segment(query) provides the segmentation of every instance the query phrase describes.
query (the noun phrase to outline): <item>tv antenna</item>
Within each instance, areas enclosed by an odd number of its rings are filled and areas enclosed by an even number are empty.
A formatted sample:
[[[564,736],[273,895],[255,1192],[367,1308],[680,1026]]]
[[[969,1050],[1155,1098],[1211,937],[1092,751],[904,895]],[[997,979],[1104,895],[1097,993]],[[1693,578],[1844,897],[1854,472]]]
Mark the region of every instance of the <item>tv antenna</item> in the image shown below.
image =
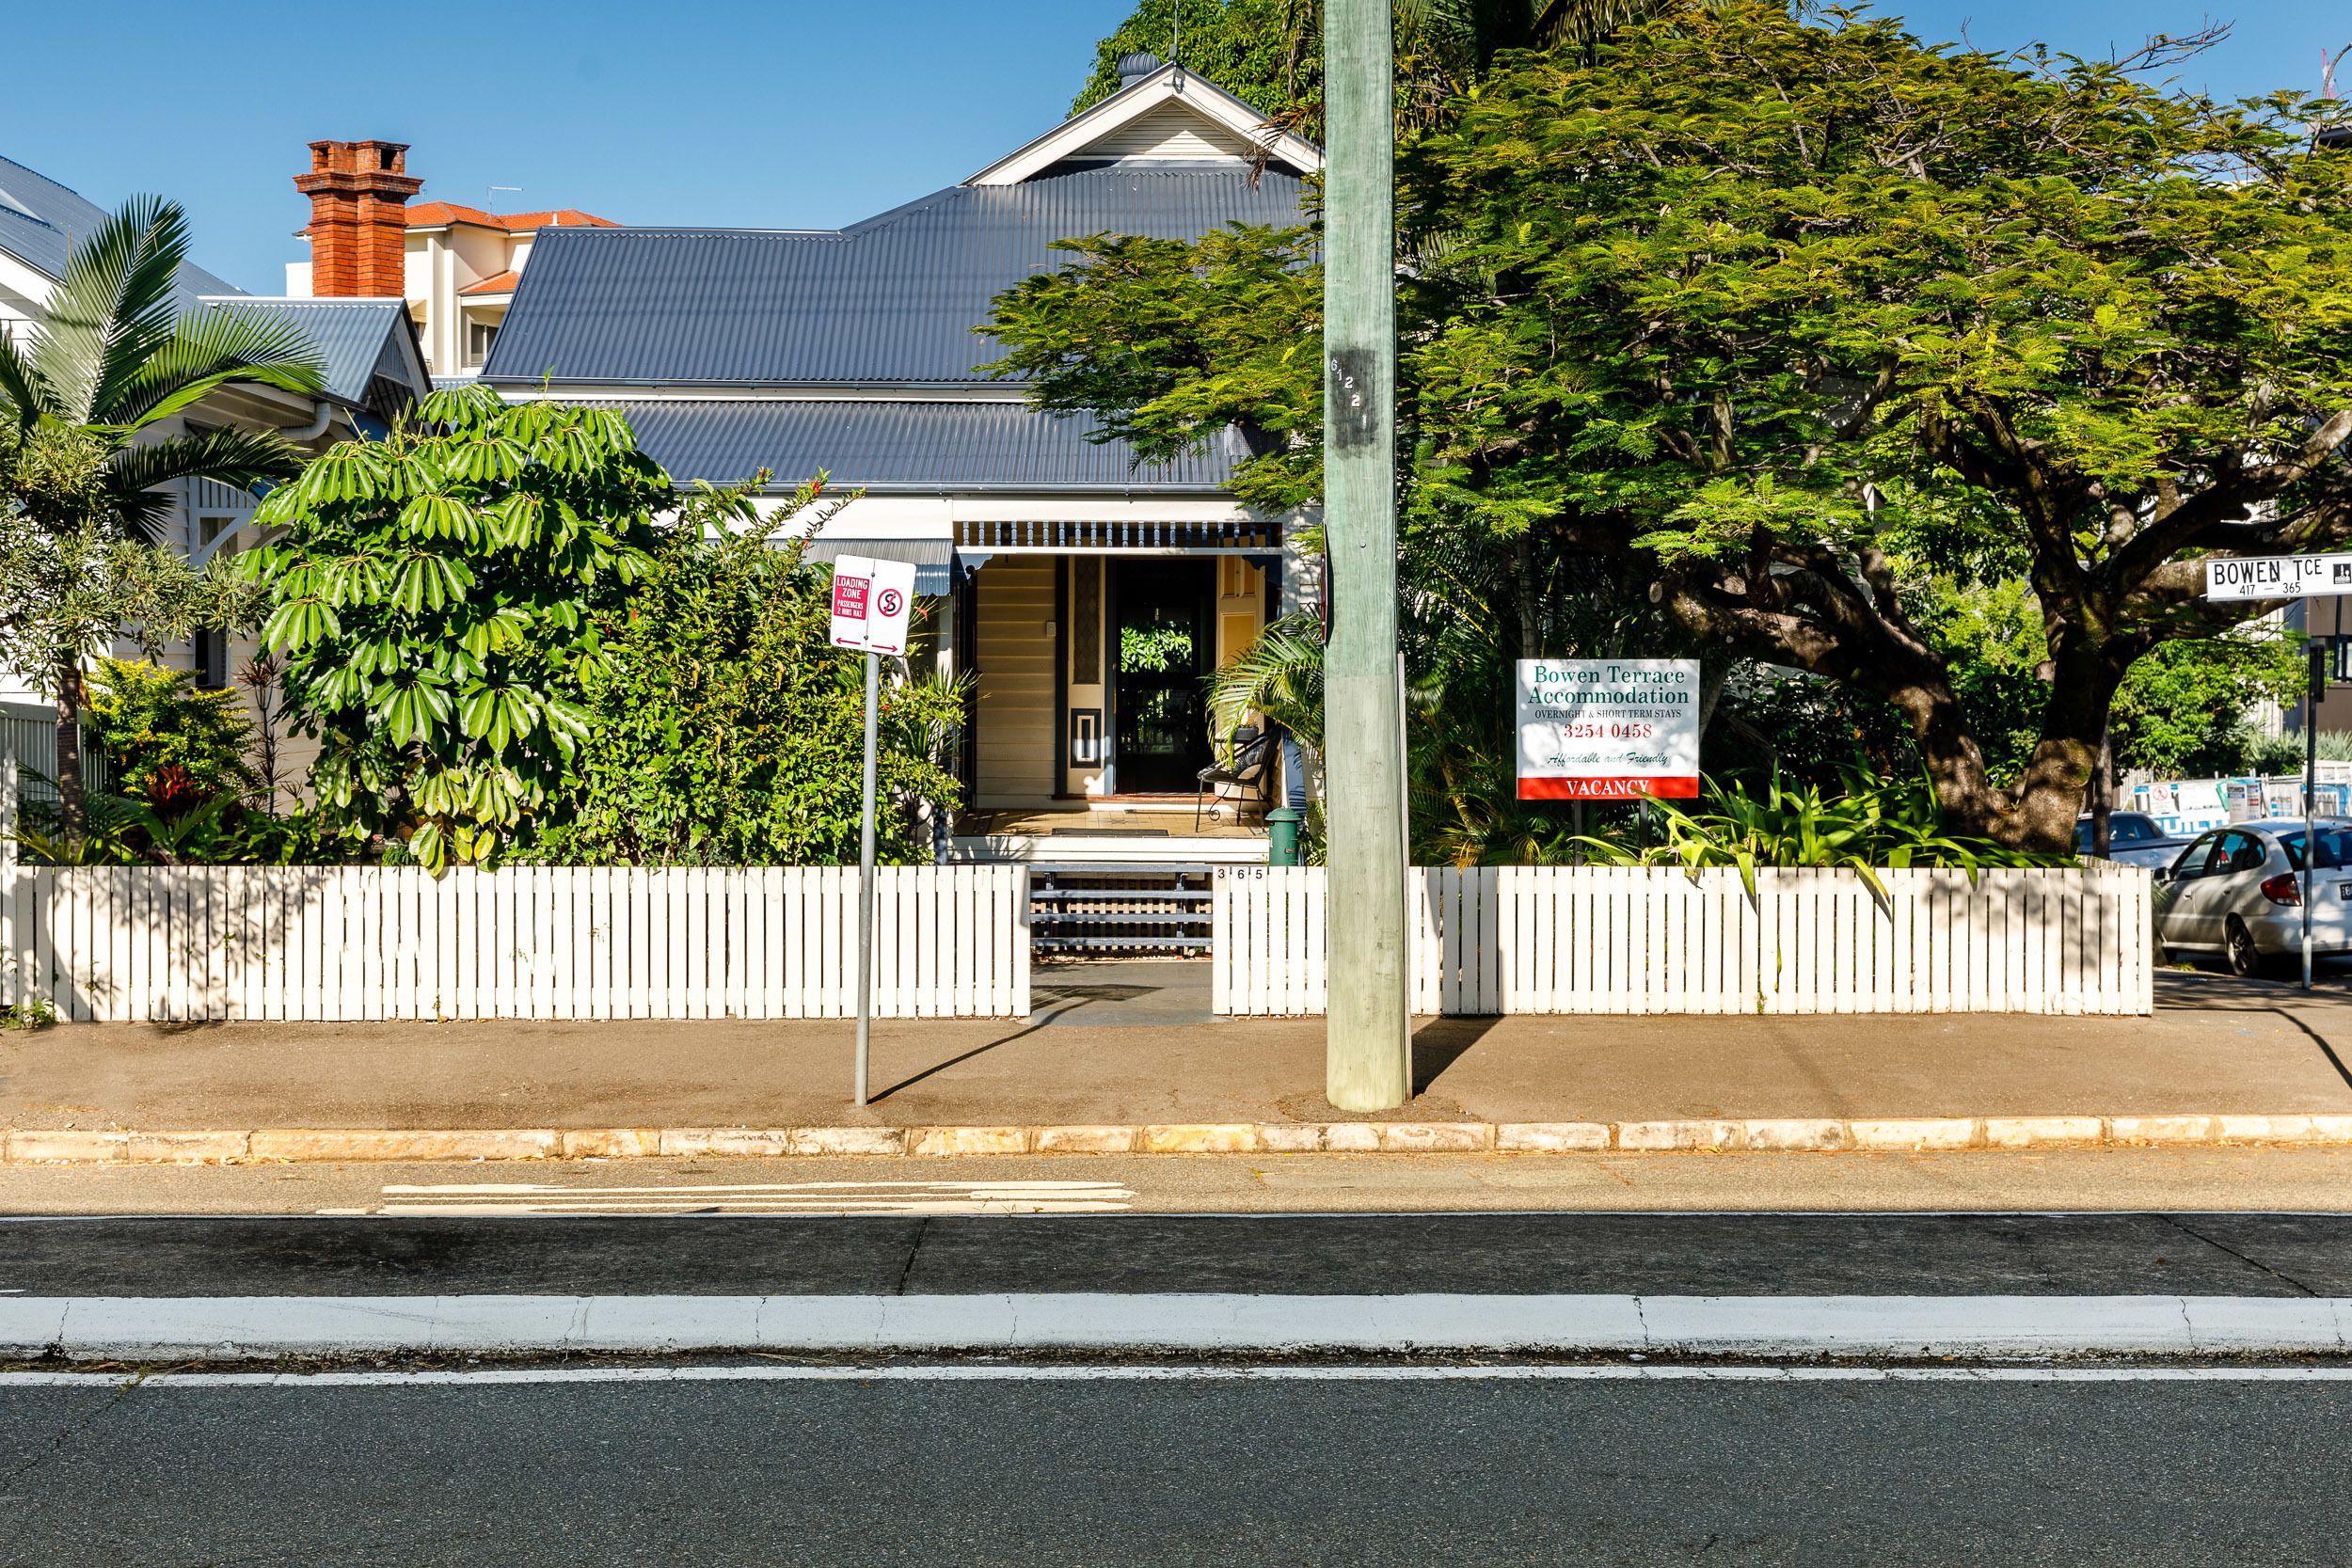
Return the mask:
[[[495,211],[497,194],[502,192],[520,194],[525,187],[493,184],[485,187],[485,206],[488,210]]]
[[[2344,64],[2347,55],[2352,53],[2352,41],[2331,53],[2324,48],[2320,51],[2322,70],[2321,98],[2331,100],[2337,98],[2336,80],[2337,71]]]

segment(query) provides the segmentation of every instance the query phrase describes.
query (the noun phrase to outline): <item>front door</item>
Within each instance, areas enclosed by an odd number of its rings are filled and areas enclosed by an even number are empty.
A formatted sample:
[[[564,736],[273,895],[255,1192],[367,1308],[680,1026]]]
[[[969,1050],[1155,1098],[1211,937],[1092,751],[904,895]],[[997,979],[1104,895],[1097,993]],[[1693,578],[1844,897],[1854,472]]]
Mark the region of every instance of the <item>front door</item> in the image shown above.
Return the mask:
[[[1116,560],[1112,572],[1115,745],[1115,786],[1120,794],[1195,792],[1199,774],[1211,761],[1207,724],[1206,687],[1215,667],[1214,623],[1215,562],[1207,559],[1134,558]]]

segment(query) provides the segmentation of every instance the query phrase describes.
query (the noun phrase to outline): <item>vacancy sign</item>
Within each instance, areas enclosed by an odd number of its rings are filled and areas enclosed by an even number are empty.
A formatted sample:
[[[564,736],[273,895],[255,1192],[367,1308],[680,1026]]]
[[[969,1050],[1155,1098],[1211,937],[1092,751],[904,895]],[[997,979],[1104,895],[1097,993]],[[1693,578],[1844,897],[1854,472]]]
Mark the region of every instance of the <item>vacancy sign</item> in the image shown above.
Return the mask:
[[[1643,798],[1695,798],[1699,793],[1699,663],[1692,659],[1530,659],[1518,661],[1518,797],[1523,800],[1601,800]]]
[[[834,646],[892,656],[905,654],[914,593],[915,565],[912,562],[843,555],[835,559],[831,607],[831,641]]]
[[[2207,598],[2217,600],[2254,600],[2306,596],[2352,594],[2352,553],[2264,558],[2207,558]]]

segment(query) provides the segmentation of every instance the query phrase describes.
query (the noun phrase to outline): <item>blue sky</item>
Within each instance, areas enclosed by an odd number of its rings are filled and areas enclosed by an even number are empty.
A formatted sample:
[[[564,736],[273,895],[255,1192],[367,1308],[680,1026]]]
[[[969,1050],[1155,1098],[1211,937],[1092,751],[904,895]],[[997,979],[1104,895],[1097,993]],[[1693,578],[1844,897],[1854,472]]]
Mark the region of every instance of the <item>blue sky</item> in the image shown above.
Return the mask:
[[[249,290],[278,293],[307,208],[290,186],[310,139],[377,137],[409,142],[427,197],[484,206],[493,184],[523,187],[494,198],[510,212],[564,204],[638,223],[833,226],[950,183],[1057,121],[1091,66],[1094,44],[1129,8],[1128,0],[898,0],[890,5],[771,0],[412,0],[390,6],[116,0],[15,7],[7,32],[18,65],[0,102],[0,151],[110,206],[135,191],[160,191],[186,204],[198,228],[199,261]],[[2190,31],[2211,17],[2238,23],[2232,42],[2184,69],[2188,80],[2228,95],[2317,85],[2319,54],[2352,38],[2352,9],[2312,0],[1917,0],[1890,6],[1924,35],[2000,47],[2040,39],[2074,52],[2102,55],[2156,30]]]

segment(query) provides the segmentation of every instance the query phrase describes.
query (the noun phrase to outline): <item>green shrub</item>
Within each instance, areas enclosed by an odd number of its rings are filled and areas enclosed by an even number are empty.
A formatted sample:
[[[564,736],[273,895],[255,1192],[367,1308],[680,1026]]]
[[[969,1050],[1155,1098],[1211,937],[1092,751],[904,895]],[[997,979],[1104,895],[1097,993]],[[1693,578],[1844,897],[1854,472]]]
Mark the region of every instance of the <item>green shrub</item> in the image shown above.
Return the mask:
[[[383,848],[338,817],[308,806],[276,816],[232,794],[220,793],[167,816],[145,800],[106,792],[90,792],[86,799],[85,819],[79,832],[67,829],[56,800],[26,801],[12,839],[22,847],[26,863],[54,866],[254,864],[261,865],[347,864],[375,860]]]
[[[2259,775],[2301,774],[2306,763],[2306,737],[2300,734],[2283,732],[2274,736],[2249,737],[2241,770]],[[2316,737],[2316,754],[2320,761],[2352,761],[2352,732],[2320,731]]]
[[[140,662],[103,658],[87,683],[95,736],[109,758],[117,790],[146,802],[166,817],[180,815],[218,797],[243,798],[258,786],[246,756],[253,736],[252,720],[233,691],[198,689],[193,675]]]
[[[0,1031],[33,1031],[56,1023],[57,1015],[53,1005],[46,998],[33,997],[18,1003],[0,1005]]]
[[[1752,895],[1757,867],[1823,867],[1853,869],[1883,895],[1875,869],[1955,868],[1971,872],[1994,867],[2074,865],[2074,858],[2040,855],[1947,831],[1931,783],[1925,778],[1881,782],[1850,773],[1841,792],[1827,794],[1813,784],[1787,788],[1775,778],[1761,796],[1709,781],[1704,803],[1689,810],[1664,800],[1650,802],[1659,831],[1645,836],[1636,821],[1553,845],[1544,859],[1557,863],[1578,855],[1602,864],[1674,866],[1694,873],[1704,867],[1736,867]]]
[[[549,804],[547,828],[521,854],[535,861],[577,864],[789,864],[853,862],[858,850],[862,769],[863,658],[829,645],[830,575],[804,562],[805,546],[774,543],[783,522],[817,500],[818,483],[763,519],[741,491],[701,490],[686,503],[685,519],[655,543],[626,603],[598,612],[591,625],[603,655],[583,679],[584,727],[572,787]],[[878,849],[885,863],[929,860],[907,803],[923,799],[943,809],[955,803],[957,784],[939,763],[962,715],[962,688],[934,679],[885,677],[880,714]]]

